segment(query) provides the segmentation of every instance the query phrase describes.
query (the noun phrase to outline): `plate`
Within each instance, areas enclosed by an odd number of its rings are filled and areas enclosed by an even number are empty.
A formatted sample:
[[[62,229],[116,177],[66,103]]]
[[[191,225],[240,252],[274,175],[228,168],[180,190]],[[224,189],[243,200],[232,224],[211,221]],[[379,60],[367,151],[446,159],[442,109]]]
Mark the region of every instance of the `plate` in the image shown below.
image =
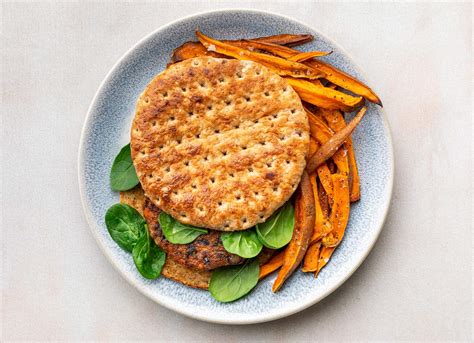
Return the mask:
[[[134,266],[131,254],[121,250],[108,234],[104,221],[106,210],[119,200],[119,194],[109,188],[109,174],[111,165],[120,148],[129,142],[130,129],[137,98],[153,77],[164,69],[173,49],[189,40],[195,40],[194,32],[197,27],[211,37],[230,39],[271,35],[281,33],[310,33],[316,37],[314,41],[299,48],[306,51],[311,50],[334,51],[325,60],[363,81],[367,81],[345,51],[335,43],[319,32],[296,20],[276,14],[251,10],[222,10],[194,15],[174,22],[158,29],[140,41],[117,62],[100,86],[90,106],[82,132],[79,153],[79,185],[84,211],[93,234],[105,255],[124,278],[144,294],[163,306],[190,317],[211,322],[234,324],[246,324],[269,321],[284,317],[302,310],[318,302],[339,287],[357,268],[369,253],[381,231],[389,206],[392,192],[394,160],[390,132],[384,112],[380,107],[370,105],[369,110],[353,137],[361,180],[361,200],[352,205],[350,219],[344,239],[316,280],[311,273],[296,272],[278,293],[273,294],[271,288],[275,275],[266,278],[247,296],[235,302],[224,304],[217,302],[205,291],[193,289],[164,278],[151,281],[141,277]]]

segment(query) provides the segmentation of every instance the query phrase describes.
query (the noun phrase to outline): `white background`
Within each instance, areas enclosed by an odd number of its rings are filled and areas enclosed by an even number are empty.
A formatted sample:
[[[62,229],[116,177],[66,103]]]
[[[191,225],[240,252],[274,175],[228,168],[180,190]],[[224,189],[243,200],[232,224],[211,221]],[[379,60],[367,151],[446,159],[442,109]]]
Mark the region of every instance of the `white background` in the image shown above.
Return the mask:
[[[90,340],[233,341],[396,340],[468,340],[472,335],[472,3],[327,3],[276,1],[260,2],[226,1],[193,3],[172,1],[129,3],[2,3],[2,26],[1,193],[2,263],[1,285],[2,297],[1,309],[2,337],[6,340]],[[343,46],[361,67],[382,99],[392,128],[396,163],[393,201],[384,229],[373,251],[355,274],[338,290],[323,301],[302,313],[274,322],[243,327],[215,325],[188,319],[163,308],[143,296],[123,279],[101,253],[90,232],[83,215],[78,192],[77,155],[80,133],[89,103],[105,75],[122,54],[149,32],[180,17],[202,11],[237,6],[264,9],[294,17],[325,33]]]

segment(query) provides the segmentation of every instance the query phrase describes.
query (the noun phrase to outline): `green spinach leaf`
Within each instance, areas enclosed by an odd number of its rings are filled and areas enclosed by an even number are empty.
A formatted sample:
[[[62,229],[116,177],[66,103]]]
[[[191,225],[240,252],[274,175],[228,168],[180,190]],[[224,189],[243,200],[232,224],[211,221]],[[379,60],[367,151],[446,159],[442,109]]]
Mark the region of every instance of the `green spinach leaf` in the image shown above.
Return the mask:
[[[129,252],[132,252],[133,248],[142,237],[146,235],[146,222],[139,212],[129,205],[123,204],[115,204],[108,209],[105,216],[105,222],[109,233],[113,240],[123,249]]]
[[[262,249],[263,246],[261,242],[260,242],[254,229],[248,229],[250,230],[221,233],[221,238],[224,248],[229,252],[240,256],[244,258],[252,258],[258,255]]]
[[[259,239],[267,248],[278,249],[286,245],[290,242],[293,233],[294,225],[294,210],[290,202],[287,202],[280,210],[272,215],[266,222],[256,225],[256,231]]]
[[[258,259],[247,260],[249,261],[242,265],[220,268],[213,271],[211,277],[209,285],[209,290],[212,296],[217,300],[221,302],[230,302],[239,299],[251,291],[257,285],[260,270]]]
[[[151,279],[155,279],[159,277],[166,259],[166,255],[164,251],[160,249],[150,237],[148,231],[147,227],[145,225],[146,234],[141,237],[138,242],[133,249],[132,253],[134,262],[137,269],[144,278]]]
[[[111,188],[116,191],[123,191],[131,189],[136,186],[139,182],[132,160],[131,155],[131,149],[130,144],[125,145],[116,157],[111,168],[110,179]]]
[[[188,225],[183,224],[174,219],[174,218],[165,212],[161,212],[159,216],[159,222],[165,237],[168,241],[174,244],[186,244],[190,243],[196,239],[200,235],[208,233],[208,229],[199,228]]]

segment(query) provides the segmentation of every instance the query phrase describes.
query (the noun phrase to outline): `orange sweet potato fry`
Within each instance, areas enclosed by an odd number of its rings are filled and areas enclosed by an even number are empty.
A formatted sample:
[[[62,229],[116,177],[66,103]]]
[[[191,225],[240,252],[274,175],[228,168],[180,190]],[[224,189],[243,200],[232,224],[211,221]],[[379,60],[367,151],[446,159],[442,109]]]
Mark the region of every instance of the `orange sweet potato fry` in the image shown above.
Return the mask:
[[[310,241],[310,245],[318,241],[328,233],[332,230],[332,228],[327,216],[323,211],[320,200],[317,181],[317,177],[314,173],[310,178],[312,186],[315,203],[315,224]]]
[[[328,166],[328,167],[332,174],[336,173],[337,172],[337,168],[335,164],[332,159],[331,159],[326,162],[326,163]],[[333,157],[334,159],[334,156]]]
[[[287,59],[290,61],[299,62],[303,62],[305,61],[313,58],[316,57],[326,56],[332,53],[332,51],[330,52],[315,51],[312,51],[308,52],[302,52]]]
[[[351,203],[360,199],[360,181],[355,154],[353,146],[352,138],[350,136],[344,144],[347,148],[347,152],[349,168],[349,173],[350,195]],[[328,124],[334,131],[338,131],[344,128],[346,125],[344,118],[341,112],[337,111],[330,111],[319,109],[318,112],[324,117]]]
[[[270,36],[255,38],[251,40],[254,41],[272,44],[291,46],[299,45],[313,40],[313,36],[309,34],[279,34]]]
[[[333,187],[332,182],[331,173],[327,165],[328,164],[322,163],[317,169],[317,174],[319,179],[327,194],[328,194],[330,205],[332,205],[333,199]]]
[[[215,52],[209,51],[199,42],[188,41],[183,44],[174,50],[171,59],[171,63],[175,63],[186,59],[203,56],[209,56],[219,58],[229,58],[226,56]],[[303,35],[297,34],[281,34],[271,36],[255,38],[253,39],[261,42],[268,43],[291,46],[302,44],[310,41],[314,38],[310,35],[304,34]],[[245,47],[249,41],[241,39],[242,40],[235,40],[223,41]]]
[[[334,247],[325,247],[323,244],[320,249],[320,253],[319,256],[317,269],[314,274],[314,277],[317,277],[321,269],[327,264],[335,249]]]
[[[367,108],[363,107],[357,114],[349,124],[341,130],[337,132],[325,143],[321,147],[311,158],[306,168],[310,174],[322,163],[331,157],[337,152],[339,148],[353,132],[362,119],[366,112]]]
[[[307,162],[311,156],[316,152],[319,147],[319,143],[312,137],[310,137],[310,141],[309,152],[306,158]]]
[[[308,247],[310,238],[315,224],[315,206],[313,192],[309,176],[306,172],[304,172],[298,189],[295,204],[295,225],[292,238],[285,251],[283,264],[278,274],[272,289],[273,292],[277,292],[281,287],[286,279],[291,275],[301,262],[305,254]]]
[[[363,105],[364,98],[359,96],[355,97],[339,91],[326,87],[321,84],[311,82],[307,80],[298,79],[290,77],[285,77],[288,82],[303,100],[322,108],[336,110],[341,110],[345,112],[351,112]]]
[[[321,208],[322,211],[325,217],[325,218],[329,218],[331,208],[330,207],[329,202],[329,198],[323,187],[318,185],[318,197]]]
[[[334,201],[330,218],[332,229],[322,240],[323,245],[327,247],[336,247],[342,240],[348,222],[350,209],[350,203],[348,177],[340,174],[333,174],[332,178],[334,189]]]
[[[318,242],[317,243],[310,245],[304,257],[302,269],[303,272],[314,272],[317,270],[318,266],[321,244],[322,243]]]
[[[323,144],[325,143],[333,136],[334,132],[318,117],[312,114],[311,112],[307,111],[308,120],[310,125],[310,135],[320,143],[318,144]]]
[[[327,63],[319,60],[312,59],[305,62],[308,65],[322,71],[326,74],[326,79],[336,85],[348,90],[365,98],[369,101],[382,106],[382,103],[380,99],[373,90],[363,83],[355,78]],[[269,52],[277,56],[285,58],[289,58],[300,53],[300,51],[283,46],[278,46],[275,44],[271,44],[264,42],[254,42],[254,48]]]
[[[269,261],[264,264],[260,266],[259,280],[263,279],[264,278],[268,275],[272,273],[282,266],[284,259],[284,251],[281,251],[281,252],[273,256]]]
[[[302,63],[294,62],[278,57],[251,51],[241,47],[210,38],[198,31],[195,32],[198,39],[208,50],[212,51],[241,60],[250,60],[262,64],[282,76],[291,76],[295,78],[318,79],[316,78],[324,77],[324,73],[319,72],[318,70],[310,67]]]
[[[310,127],[310,132],[311,136],[315,138],[321,145],[329,141],[332,136],[334,135],[334,131],[330,128],[327,125],[320,117],[321,117],[320,111],[314,113],[306,109],[309,121]],[[349,174],[349,170],[347,154],[345,147],[344,149],[340,149],[332,156],[334,161],[338,167],[340,173]],[[326,191],[330,197],[330,201],[332,201],[332,193],[329,189],[326,180],[321,178]],[[321,167],[325,169],[322,164],[317,168]],[[318,169],[318,174],[320,172]]]
[[[176,63],[187,59],[196,57],[207,56],[219,58],[227,58],[227,56],[211,51],[208,51],[201,43],[197,42],[188,41],[183,44],[177,48],[173,50],[171,58],[171,63]]]
[[[331,215],[331,221],[333,229],[329,234],[322,238],[321,242],[322,244],[319,255],[318,266],[314,275],[316,278],[321,269],[327,264],[335,249],[342,239],[346,228],[349,216],[350,206],[348,183],[347,177],[339,174],[333,174],[333,180],[335,191],[335,200]]]

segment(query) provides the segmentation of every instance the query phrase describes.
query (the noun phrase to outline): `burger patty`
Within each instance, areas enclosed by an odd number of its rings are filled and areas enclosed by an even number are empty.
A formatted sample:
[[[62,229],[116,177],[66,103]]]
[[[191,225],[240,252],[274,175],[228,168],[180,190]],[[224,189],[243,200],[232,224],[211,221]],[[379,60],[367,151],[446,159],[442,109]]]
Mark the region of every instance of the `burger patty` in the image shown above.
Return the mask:
[[[168,257],[178,263],[194,269],[203,270],[211,270],[220,267],[241,264],[246,260],[239,256],[226,251],[220,239],[220,231],[209,230],[209,233],[201,235],[195,239],[192,243],[186,244],[171,244],[164,236],[158,220],[158,217],[161,211],[147,198],[145,202],[144,210],[143,214],[147,222],[149,231],[151,236],[159,247],[167,253]]]

